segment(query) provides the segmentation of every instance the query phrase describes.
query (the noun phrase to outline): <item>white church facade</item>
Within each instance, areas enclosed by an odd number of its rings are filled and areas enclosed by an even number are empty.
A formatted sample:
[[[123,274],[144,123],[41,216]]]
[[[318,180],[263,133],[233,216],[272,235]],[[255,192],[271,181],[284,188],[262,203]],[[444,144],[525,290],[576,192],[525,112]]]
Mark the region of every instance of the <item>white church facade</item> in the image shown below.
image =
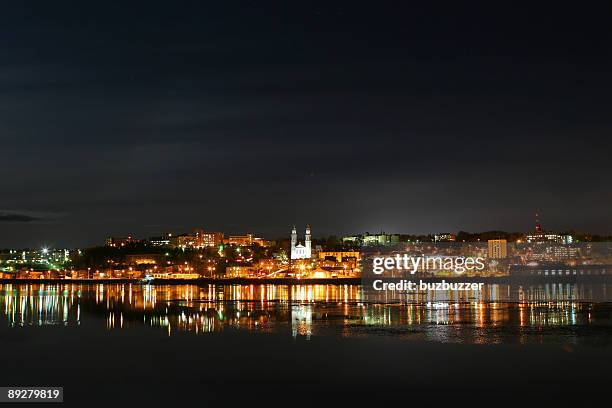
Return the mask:
[[[291,259],[310,259],[312,254],[311,245],[311,231],[309,226],[306,227],[305,238],[304,245],[303,245],[297,241],[297,233],[295,225],[292,230],[291,237]]]

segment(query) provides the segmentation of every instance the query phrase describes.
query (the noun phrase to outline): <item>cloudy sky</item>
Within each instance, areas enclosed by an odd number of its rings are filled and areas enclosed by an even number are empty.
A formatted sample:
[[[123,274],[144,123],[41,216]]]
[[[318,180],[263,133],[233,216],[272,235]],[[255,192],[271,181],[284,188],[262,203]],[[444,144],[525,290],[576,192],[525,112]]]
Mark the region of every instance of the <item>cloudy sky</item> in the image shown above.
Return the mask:
[[[291,225],[312,224],[314,236],[372,231],[415,233],[467,230],[531,230],[537,210],[546,229],[612,233],[610,148],[612,76],[610,13],[606,10],[513,8],[510,3],[483,9],[438,4],[429,8],[379,2],[269,2],[247,1],[200,2],[45,2],[10,3],[0,6],[0,137],[1,148],[0,247],[40,246],[84,246],[103,242],[106,235],[152,236],[166,232],[186,232],[197,226],[231,233],[252,232],[271,238],[287,235]]]

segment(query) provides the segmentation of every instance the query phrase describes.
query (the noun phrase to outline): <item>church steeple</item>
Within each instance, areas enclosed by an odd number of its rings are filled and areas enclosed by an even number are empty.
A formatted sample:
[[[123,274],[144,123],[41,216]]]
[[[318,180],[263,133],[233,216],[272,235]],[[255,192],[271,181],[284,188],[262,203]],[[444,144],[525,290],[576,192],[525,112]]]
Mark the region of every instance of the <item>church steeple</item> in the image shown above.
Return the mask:
[[[293,253],[293,251],[297,244],[297,231],[295,226],[294,224],[291,234],[291,249]]]
[[[305,242],[306,252],[308,255],[308,257],[310,257],[311,251],[311,230],[309,225],[306,226],[305,238]]]

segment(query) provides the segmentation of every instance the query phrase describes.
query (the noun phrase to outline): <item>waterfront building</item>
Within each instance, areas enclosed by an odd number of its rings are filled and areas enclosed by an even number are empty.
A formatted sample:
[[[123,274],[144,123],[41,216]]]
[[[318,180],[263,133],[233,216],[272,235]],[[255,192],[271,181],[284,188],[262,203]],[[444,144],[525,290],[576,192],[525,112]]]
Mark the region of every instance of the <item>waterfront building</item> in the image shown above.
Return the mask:
[[[329,258],[324,260],[319,260],[317,263],[317,269],[323,269],[332,273],[332,277],[336,277],[340,276],[345,277],[360,277],[360,269],[358,261],[354,258],[344,258],[344,261],[339,262],[334,258]]]
[[[290,252],[291,256],[291,259],[310,259],[312,255],[311,240],[311,231],[309,226],[306,227],[305,236],[305,240],[304,245],[298,243],[297,236],[297,231],[295,226],[294,226],[291,233],[291,248]]]
[[[255,266],[226,266],[226,272],[225,276],[233,278],[241,278],[256,277],[259,269]]]
[[[585,265],[572,265],[549,263],[551,264],[529,265],[511,265],[509,271],[510,277],[540,277],[553,279],[563,277],[578,277],[576,276],[587,277],[608,276],[612,275],[612,265],[607,264]]]
[[[317,267],[317,268],[311,271],[309,276],[310,278],[319,279],[326,279],[334,277],[337,277],[337,274],[331,271],[324,269],[320,267]]]
[[[149,276],[155,279],[199,279],[200,275],[196,273],[188,273],[178,272],[172,273],[165,271],[156,271],[147,276]]]
[[[196,279],[200,278],[200,275],[196,273],[185,273],[179,272],[177,273],[173,273],[169,275],[170,280],[171,279]]]

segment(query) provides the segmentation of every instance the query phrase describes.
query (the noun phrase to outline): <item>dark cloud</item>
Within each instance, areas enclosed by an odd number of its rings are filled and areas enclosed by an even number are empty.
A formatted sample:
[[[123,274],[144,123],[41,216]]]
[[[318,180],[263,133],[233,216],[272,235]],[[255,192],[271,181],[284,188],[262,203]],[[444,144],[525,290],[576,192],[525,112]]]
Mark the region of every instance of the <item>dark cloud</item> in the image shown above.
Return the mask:
[[[10,222],[25,223],[34,221],[38,221],[41,219],[40,218],[29,215],[16,213],[12,213],[0,212],[0,222]]]

